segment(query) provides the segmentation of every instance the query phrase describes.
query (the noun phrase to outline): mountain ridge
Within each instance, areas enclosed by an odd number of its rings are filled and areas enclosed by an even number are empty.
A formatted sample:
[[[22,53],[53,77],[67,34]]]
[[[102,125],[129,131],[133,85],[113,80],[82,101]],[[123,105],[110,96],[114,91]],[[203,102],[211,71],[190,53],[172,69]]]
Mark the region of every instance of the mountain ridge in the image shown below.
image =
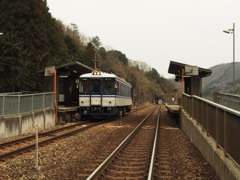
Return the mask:
[[[224,63],[213,66],[208,69],[211,69],[212,70],[212,74],[208,77],[203,78],[202,83],[203,94],[204,93],[206,94],[210,93],[209,94],[216,92],[233,93],[233,64],[232,62],[230,63]],[[235,62],[235,85],[234,89],[236,93],[240,93],[240,89],[238,86],[238,85],[240,82],[240,72],[238,72],[238,69],[240,69],[240,62]]]

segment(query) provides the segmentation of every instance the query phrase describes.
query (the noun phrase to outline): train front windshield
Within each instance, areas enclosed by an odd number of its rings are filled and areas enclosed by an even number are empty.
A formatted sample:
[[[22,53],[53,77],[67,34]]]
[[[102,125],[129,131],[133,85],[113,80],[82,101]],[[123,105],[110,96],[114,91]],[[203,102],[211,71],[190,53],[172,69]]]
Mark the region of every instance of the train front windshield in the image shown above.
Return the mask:
[[[81,79],[79,88],[79,92],[85,94],[91,93],[90,92],[90,81],[91,83],[90,79]]]
[[[115,82],[116,84],[115,79],[111,78],[106,78],[104,79],[103,80],[103,94],[114,94],[115,92]]]
[[[92,79],[84,78],[85,79],[81,79],[79,88],[79,92],[82,94],[90,94],[88,93],[95,94],[101,94],[99,93],[106,94],[113,94],[115,93],[116,83],[115,79],[111,78],[96,79]]]

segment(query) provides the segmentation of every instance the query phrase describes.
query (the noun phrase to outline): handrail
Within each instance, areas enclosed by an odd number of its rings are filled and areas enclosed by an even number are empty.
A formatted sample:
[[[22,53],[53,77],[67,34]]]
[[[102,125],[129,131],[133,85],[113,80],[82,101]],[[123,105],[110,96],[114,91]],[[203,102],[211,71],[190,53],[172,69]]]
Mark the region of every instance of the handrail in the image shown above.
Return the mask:
[[[219,92],[220,95],[222,95],[234,97],[240,98],[240,95],[231,94],[223,93]]]
[[[216,147],[222,147],[224,151],[226,156],[230,156],[239,166],[240,162],[240,158],[239,154],[240,150],[240,143],[239,145],[240,137],[240,111],[235,110],[230,108],[216,103],[195,95],[188,95],[183,92],[183,97],[182,104],[184,112],[188,114],[193,120],[197,121],[197,124],[201,126],[201,127],[207,134],[207,135],[212,137],[216,143]]]
[[[199,97],[195,95],[192,95],[192,97],[193,97],[207,103],[208,104],[209,104],[216,107],[220,109],[228,112],[233,114],[237,116],[240,116],[240,112],[238,111],[227,107],[213,102],[214,101],[210,101],[206,99]]]
[[[18,95],[12,95],[8,93],[6,94],[0,94],[0,116],[4,117],[7,116],[13,116],[29,112],[33,112],[39,110],[53,107],[53,97],[54,93],[52,92],[44,92],[46,93],[26,94],[22,94],[18,93]]]
[[[24,94],[18,93],[20,94],[16,94],[12,93],[14,94],[6,93],[7,94],[3,93],[0,93],[0,97],[3,96],[11,96],[9,97],[14,96],[12,97],[19,96],[26,96],[39,95],[50,94],[54,94],[54,92],[46,92],[44,93],[36,93],[28,94]]]

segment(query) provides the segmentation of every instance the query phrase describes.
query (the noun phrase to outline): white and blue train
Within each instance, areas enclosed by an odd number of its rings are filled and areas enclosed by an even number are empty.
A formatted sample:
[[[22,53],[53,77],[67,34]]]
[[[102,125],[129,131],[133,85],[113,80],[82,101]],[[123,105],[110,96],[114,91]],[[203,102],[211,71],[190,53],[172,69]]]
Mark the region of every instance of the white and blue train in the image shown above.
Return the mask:
[[[121,112],[123,113],[131,111],[132,99],[132,86],[123,79],[113,74],[106,73],[99,71],[94,71],[91,73],[84,74],[80,76],[79,95],[79,101],[80,111],[81,117],[92,116],[100,117],[103,116],[113,116],[117,115]]]

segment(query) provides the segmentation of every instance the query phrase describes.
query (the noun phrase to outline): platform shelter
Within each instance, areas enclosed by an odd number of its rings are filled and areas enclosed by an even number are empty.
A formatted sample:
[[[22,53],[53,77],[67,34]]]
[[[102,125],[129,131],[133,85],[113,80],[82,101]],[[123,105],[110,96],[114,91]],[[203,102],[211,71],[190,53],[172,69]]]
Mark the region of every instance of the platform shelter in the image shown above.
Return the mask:
[[[53,66],[47,67],[45,71],[45,76],[49,76],[48,81],[49,79],[49,91],[53,91],[56,92],[55,102],[55,106],[57,110],[54,110],[59,114],[54,116],[59,116],[60,117],[56,119],[56,124],[58,124],[61,119],[68,119],[65,121],[72,121],[72,115],[76,112],[79,107],[79,79],[80,75],[87,73],[92,73],[93,69],[79,62],[75,61],[76,62],[72,62],[60,65],[55,67]],[[69,115],[64,118],[62,117],[64,114]]]
[[[194,66],[177,62],[171,61],[170,60],[169,70],[168,68],[168,73],[176,75],[175,76],[175,81],[181,81],[182,83],[182,92],[187,93],[185,94],[193,95],[202,96],[202,78],[206,77],[211,75],[212,71],[210,69],[206,69],[196,66]]]

